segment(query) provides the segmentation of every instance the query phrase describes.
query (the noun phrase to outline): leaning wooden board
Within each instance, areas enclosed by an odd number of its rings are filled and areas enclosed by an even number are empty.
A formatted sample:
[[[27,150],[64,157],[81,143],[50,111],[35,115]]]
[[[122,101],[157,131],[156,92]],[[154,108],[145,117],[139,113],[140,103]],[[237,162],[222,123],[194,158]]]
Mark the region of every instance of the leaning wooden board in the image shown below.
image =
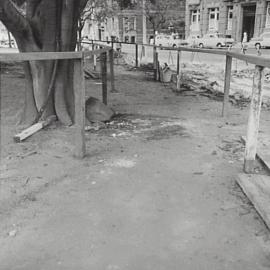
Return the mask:
[[[239,174],[236,181],[242,189],[243,191],[252,203],[257,211],[260,215],[269,229],[270,229],[270,177],[268,176],[263,175]]]
[[[54,115],[49,117],[46,120],[42,121],[39,122],[33,125],[19,133],[14,136],[14,141],[17,142],[21,142],[23,141],[37,132],[45,127],[49,125],[54,121],[56,120],[56,116]]]
[[[269,171],[270,171],[270,139],[269,141],[266,139],[261,139],[263,140],[259,140],[258,144],[257,157],[259,158]],[[246,138],[247,137],[243,136],[241,138],[244,143],[246,143]]]

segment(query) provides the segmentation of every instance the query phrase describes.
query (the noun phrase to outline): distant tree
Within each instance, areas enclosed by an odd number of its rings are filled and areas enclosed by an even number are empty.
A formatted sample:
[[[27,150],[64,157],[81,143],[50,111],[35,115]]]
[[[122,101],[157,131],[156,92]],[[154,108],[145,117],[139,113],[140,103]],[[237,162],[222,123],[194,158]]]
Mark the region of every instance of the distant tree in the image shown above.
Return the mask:
[[[82,31],[87,20],[98,22],[104,22],[115,14],[117,10],[117,6],[114,1],[102,0],[88,0],[86,5],[79,18],[78,23],[78,37],[80,41],[82,38]]]
[[[155,36],[156,32],[162,29],[167,22],[168,20],[168,14],[171,9],[173,9],[176,4],[176,0],[141,0],[141,2],[145,1],[144,6],[144,12],[147,19],[151,26],[153,31],[153,35]]]

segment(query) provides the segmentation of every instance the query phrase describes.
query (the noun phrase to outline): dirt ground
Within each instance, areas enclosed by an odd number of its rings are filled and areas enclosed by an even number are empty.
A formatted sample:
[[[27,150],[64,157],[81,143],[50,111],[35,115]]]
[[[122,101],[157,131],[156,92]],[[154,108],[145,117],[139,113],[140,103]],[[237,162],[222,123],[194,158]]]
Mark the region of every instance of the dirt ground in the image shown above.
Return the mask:
[[[116,86],[118,93],[109,93],[109,104],[120,115],[102,129],[87,132],[87,157],[82,161],[72,158],[74,140],[72,127],[68,128],[55,124],[19,144],[13,142],[12,136],[23,128],[17,124],[23,100],[23,82],[19,68],[17,72],[4,71],[1,82],[1,144],[0,209],[0,270],[60,269],[149,270],[155,269],[216,270],[261,270],[270,268],[270,235],[260,218],[235,182],[236,173],[242,172],[244,148],[239,137],[246,134],[248,107],[231,106],[228,119],[221,119],[221,102],[192,91],[174,92],[173,87],[152,81],[144,72],[134,71],[118,66],[116,70]],[[260,137],[270,135],[269,110],[263,109],[262,114]],[[101,97],[101,84],[97,81],[87,80],[87,96]],[[258,164],[258,173],[265,173]]]

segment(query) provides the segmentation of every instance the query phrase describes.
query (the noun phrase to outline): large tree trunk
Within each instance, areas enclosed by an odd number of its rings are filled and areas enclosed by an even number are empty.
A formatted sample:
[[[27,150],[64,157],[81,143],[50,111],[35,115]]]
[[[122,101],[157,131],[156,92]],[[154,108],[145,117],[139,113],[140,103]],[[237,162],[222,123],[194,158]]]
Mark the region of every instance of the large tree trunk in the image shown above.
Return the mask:
[[[26,3],[26,15],[22,15],[21,13],[11,0],[0,0],[0,19],[15,38],[20,52],[42,52],[65,51],[74,51],[76,46],[77,36],[78,19],[81,11],[85,5],[86,0],[38,0],[18,1]],[[23,121],[28,124],[32,123],[37,117],[39,112],[46,102],[47,105],[41,117],[45,118],[52,114],[56,114],[59,120],[66,125],[72,125],[74,114],[74,101],[72,76],[73,72],[73,64],[71,60],[62,60],[60,61],[33,61],[24,63],[24,67],[26,79],[25,106],[23,116]],[[54,87],[51,96],[48,92],[51,82],[55,65],[57,65]]]

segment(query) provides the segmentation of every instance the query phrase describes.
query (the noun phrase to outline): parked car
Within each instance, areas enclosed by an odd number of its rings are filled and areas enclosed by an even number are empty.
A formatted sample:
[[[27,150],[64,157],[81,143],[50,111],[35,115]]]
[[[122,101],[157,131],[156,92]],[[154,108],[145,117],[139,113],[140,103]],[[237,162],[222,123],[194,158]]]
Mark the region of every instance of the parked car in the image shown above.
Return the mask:
[[[235,40],[231,38],[225,35],[224,35],[217,33],[210,33],[212,34],[207,34],[197,40],[198,44],[198,45],[200,48],[207,47],[213,48],[215,47],[219,48],[224,47],[228,47],[233,45],[234,41]]]
[[[181,39],[177,36],[179,35],[170,35],[160,34],[155,37],[155,43],[156,45],[162,47],[160,46],[167,47],[176,47],[183,46],[187,45],[187,44],[186,40]]]
[[[258,37],[257,38],[253,38],[249,41],[248,46],[249,47],[251,48],[254,47],[257,49],[259,49],[263,47],[265,48],[270,47],[270,32],[267,32],[262,34]]]
[[[155,40],[155,44],[158,46],[163,47],[161,46],[165,47],[169,47],[171,43],[170,44],[171,38],[171,36],[169,35],[159,34],[161,35],[156,35]]]
[[[190,36],[186,39],[186,41],[187,45],[191,47],[198,47],[199,43],[200,37],[199,35],[192,35]]]
[[[182,39],[177,35],[172,35],[171,45],[172,47],[187,46],[188,44],[187,40]]]

